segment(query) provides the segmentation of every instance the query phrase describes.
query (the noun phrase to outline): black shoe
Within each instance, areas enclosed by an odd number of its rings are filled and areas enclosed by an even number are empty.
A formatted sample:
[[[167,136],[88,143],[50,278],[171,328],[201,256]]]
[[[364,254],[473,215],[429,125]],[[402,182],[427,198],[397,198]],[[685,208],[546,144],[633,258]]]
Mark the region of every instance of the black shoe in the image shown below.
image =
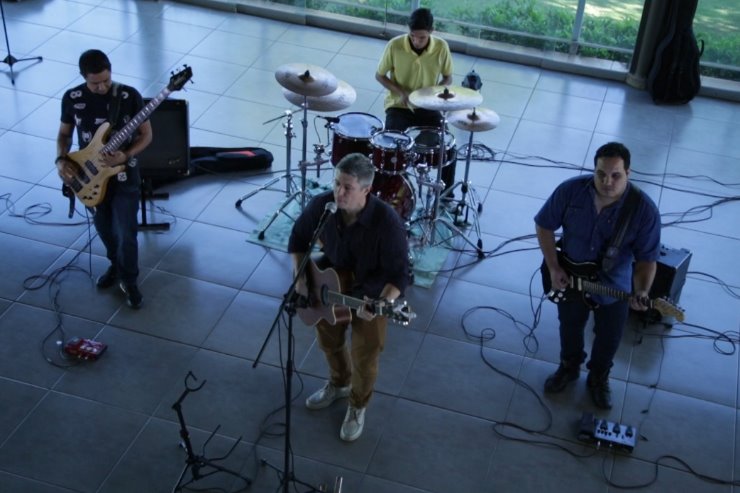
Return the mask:
[[[603,409],[611,409],[612,407],[611,393],[609,383],[609,371],[596,372],[592,370],[589,373],[587,379],[587,385],[593,402],[596,407]]]
[[[127,302],[128,306],[132,308],[137,309],[141,306],[143,300],[143,296],[135,283],[126,283],[122,282],[118,285],[127,298]]]
[[[117,279],[117,270],[112,264],[102,275],[97,278],[96,283],[97,288],[103,289],[108,288],[114,285]]]
[[[562,362],[561,363],[556,371],[546,379],[544,386],[544,391],[547,393],[558,393],[564,390],[569,383],[579,378],[580,372],[580,364],[576,365]]]

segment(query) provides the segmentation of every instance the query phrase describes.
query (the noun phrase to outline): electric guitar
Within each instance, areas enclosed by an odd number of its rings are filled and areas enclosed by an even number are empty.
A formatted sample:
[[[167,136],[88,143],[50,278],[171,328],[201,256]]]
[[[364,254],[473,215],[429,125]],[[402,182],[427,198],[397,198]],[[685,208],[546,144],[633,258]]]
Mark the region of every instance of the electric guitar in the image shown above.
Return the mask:
[[[297,315],[306,325],[313,326],[322,319],[333,325],[350,322],[352,318],[351,309],[357,309],[363,306],[369,306],[369,310],[377,316],[385,316],[394,322],[404,326],[408,325],[416,316],[405,301],[401,302],[397,300],[392,303],[387,301],[368,301],[342,294],[351,281],[351,274],[344,272],[339,272],[330,267],[322,268],[311,258],[307,267],[308,289],[308,307],[296,307]]]
[[[572,299],[577,296],[593,309],[599,306],[591,297],[591,293],[615,298],[621,300],[627,300],[633,295],[624,291],[604,285],[598,282],[598,276],[599,266],[592,262],[573,262],[558,249],[558,261],[560,265],[569,275],[568,287],[562,290],[554,290],[551,286],[549,270],[544,262],[542,269],[543,283],[548,298],[555,303]],[[646,306],[650,309],[655,309],[663,316],[670,316],[680,322],[684,321],[684,310],[665,298],[647,299]]]
[[[110,137],[106,142],[110,129],[111,124],[107,122],[103,123],[97,130],[90,143],[84,148],[68,154],[67,159],[76,163],[77,172],[76,176],[64,182],[87,207],[95,207],[104,200],[108,182],[110,178],[125,170],[125,164],[114,166],[109,166],[103,162],[102,156],[117,151],[165,99],[173,92],[181,89],[192,76],[192,69],[187,65],[177,73],[173,73],[167,86],[143,108],[122,128]]]

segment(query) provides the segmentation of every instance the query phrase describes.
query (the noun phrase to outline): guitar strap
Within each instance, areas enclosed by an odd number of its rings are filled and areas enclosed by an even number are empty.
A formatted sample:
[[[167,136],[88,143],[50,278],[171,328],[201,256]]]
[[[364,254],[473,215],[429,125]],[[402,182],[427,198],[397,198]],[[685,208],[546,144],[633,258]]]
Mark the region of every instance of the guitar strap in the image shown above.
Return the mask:
[[[641,195],[640,190],[635,184],[631,183],[628,193],[617,221],[615,229],[616,233],[612,238],[610,243],[601,261],[601,270],[606,273],[615,267],[618,255],[628,227],[633,216],[641,201]]]
[[[120,114],[121,99],[121,91],[119,91],[119,84],[115,82],[112,85],[112,98],[111,103],[109,108],[109,112],[108,121],[113,129],[115,129],[117,125]]]

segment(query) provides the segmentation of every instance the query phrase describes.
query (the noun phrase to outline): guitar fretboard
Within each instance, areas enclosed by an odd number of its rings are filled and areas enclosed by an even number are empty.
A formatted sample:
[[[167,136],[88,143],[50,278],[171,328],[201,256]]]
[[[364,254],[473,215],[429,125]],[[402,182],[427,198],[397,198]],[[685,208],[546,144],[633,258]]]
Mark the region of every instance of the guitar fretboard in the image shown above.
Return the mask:
[[[138,128],[171,93],[170,89],[165,87],[157,96],[153,98],[122,128],[113,135],[104,146],[101,151],[104,153],[109,154],[118,150],[130,137]]]

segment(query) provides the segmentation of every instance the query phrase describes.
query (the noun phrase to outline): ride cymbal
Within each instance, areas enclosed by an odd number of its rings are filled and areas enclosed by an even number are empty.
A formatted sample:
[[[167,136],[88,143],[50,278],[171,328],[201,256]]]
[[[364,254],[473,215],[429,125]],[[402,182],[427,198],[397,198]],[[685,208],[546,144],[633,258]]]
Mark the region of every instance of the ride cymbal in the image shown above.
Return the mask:
[[[306,96],[323,96],[333,93],[337,88],[338,82],[335,76],[325,69],[321,67],[313,65],[301,63],[292,63],[279,66],[275,73],[275,77],[281,86],[295,93]]]
[[[355,102],[357,94],[355,90],[345,81],[339,80],[336,91],[324,96],[305,96],[306,108],[313,111],[328,112],[339,111],[347,108]],[[304,102],[304,96],[287,89],[283,89],[283,96],[290,102],[298,106],[302,106]]]
[[[424,109],[438,111],[452,111],[472,108],[478,106],[483,100],[482,95],[478,92],[471,89],[458,86],[432,86],[420,89],[413,92],[409,95],[409,100],[413,105]]]
[[[477,132],[486,131],[497,127],[500,122],[500,117],[495,111],[481,107],[471,109],[453,111],[447,115],[447,122],[460,129],[473,132]]]

